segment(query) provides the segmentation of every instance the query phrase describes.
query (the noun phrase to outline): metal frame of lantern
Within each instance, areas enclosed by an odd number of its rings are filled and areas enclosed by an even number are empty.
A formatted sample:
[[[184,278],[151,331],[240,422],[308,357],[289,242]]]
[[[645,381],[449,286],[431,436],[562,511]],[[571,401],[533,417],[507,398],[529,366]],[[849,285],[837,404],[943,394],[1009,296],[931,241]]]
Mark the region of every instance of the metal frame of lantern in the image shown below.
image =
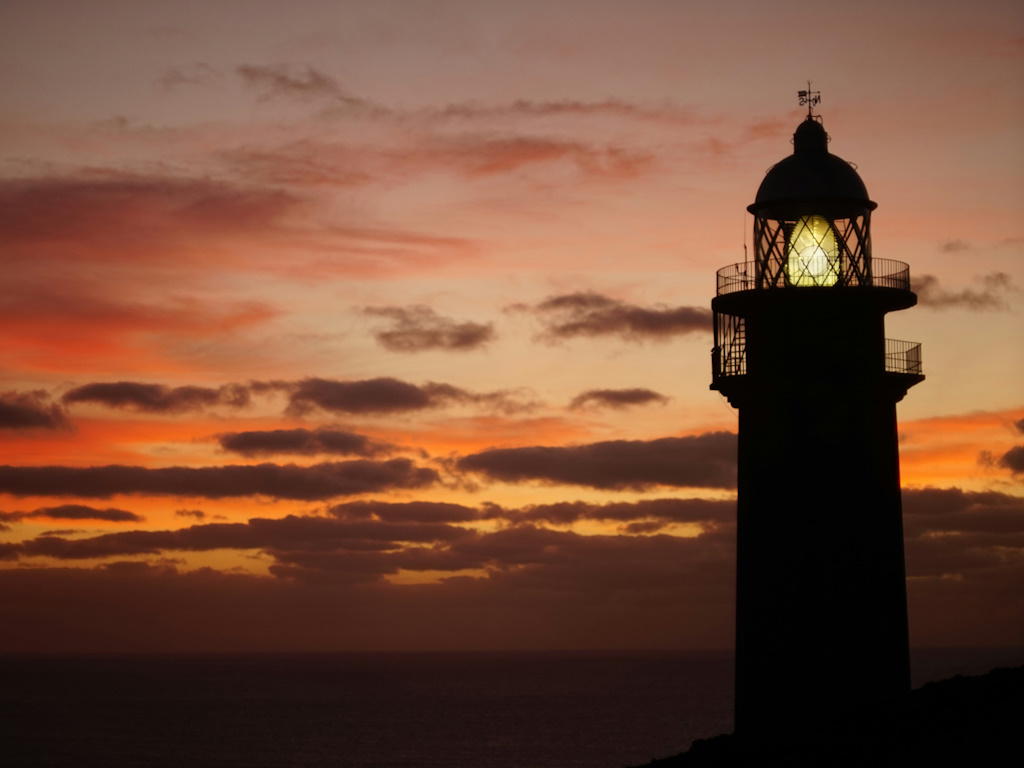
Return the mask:
[[[872,285],[869,231],[869,210],[851,216],[833,217],[813,209],[808,212],[768,215],[758,211],[754,219],[755,281],[757,288],[802,287],[819,287]],[[827,263],[823,271],[800,271],[796,242],[805,237],[822,251]],[[834,244],[834,248],[827,248],[822,241],[827,236]],[[825,229],[824,234],[820,235],[812,230],[812,224]],[[802,206],[795,204],[791,208],[799,210]]]

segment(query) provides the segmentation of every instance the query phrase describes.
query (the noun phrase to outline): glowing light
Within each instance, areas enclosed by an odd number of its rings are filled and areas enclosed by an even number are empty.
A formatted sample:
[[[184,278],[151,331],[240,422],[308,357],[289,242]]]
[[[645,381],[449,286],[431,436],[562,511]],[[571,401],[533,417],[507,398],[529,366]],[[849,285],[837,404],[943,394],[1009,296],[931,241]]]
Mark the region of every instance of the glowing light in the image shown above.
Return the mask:
[[[839,269],[837,243],[834,230],[827,219],[818,215],[803,216],[795,225],[788,241],[786,270],[789,283],[795,286],[831,286],[837,282]]]

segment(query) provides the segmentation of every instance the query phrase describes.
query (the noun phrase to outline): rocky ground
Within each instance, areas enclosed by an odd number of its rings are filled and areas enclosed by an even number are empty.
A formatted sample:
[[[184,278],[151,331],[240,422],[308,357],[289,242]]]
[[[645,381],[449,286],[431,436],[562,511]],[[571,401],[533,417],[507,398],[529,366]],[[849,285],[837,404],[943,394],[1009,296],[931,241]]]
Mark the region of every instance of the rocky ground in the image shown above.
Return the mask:
[[[695,742],[687,753],[651,762],[642,768],[768,768],[781,765],[790,768],[876,768],[924,766],[984,766],[1019,765],[1024,753],[1024,667],[997,669],[980,677],[957,677],[928,684],[911,692],[904,704],[897,709],[850,724],[825,727],[806,733],[797,733],[769,747],[746,745],[732,734]]]

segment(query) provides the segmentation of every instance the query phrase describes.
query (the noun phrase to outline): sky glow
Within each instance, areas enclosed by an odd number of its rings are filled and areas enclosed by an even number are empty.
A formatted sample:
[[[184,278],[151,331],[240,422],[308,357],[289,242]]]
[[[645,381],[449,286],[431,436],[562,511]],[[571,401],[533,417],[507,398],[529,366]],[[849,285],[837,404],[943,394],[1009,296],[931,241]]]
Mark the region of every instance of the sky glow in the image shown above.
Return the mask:
[[[746,211],[768,167],[790,154],[792,133],[806,113],[795,96],[811,77],[833,153],[856,164],[873,201],[873,256],[908,262],[920,305],[889,317],[886,336],[923,343],[925,380],[899,406],[912,644],[917,645],[1021,645],[1024,629],[1024,15],[1019,2],[861,2],[856,10],[806,2],[291,2],[13,2],[0,5],[0,259],[0,623],[0,650],[268,650],[730,647],[732,640],[736,412],[709,386],[714,271],[744,258],[753,219]]]

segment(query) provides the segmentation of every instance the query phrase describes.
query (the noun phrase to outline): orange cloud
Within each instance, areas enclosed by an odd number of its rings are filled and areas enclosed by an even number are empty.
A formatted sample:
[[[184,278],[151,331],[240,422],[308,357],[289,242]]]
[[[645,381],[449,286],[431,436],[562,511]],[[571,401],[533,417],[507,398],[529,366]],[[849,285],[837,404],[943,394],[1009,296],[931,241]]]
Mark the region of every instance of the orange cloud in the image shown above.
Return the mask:
[[[402,168],[408,168],[410,164],[460,173],[470,177],[482,177],[508,173],[538,164],[567,163],[582,175],[593,177],[620,178],[632,178],[654,168],[654,158],[650,153],[613,146],[596,146],[586,142],[527,136],[500,137],[468,135],[440,138],[428,141],[413,149],[394,151],[394,158]]]
[[[180,266],[180,257],[188,254],[195,265],[210,257],[194,248],[197,239],[205,242],[223,233],[252,238],[273,228],[302,203],[298,198],[279,190],[245,188],[211,180],[137,175],[108,171],[74,176],[0,180],[0,245],[16,254],[31,248],[31,252],[76,261],[85,250],[101,262],[122,260],[160,262],[175,254],[175,266]],[[61,210],[59,218],[52,215],[54,210]]]
[[[195,299],[164,299],[162,303],[129,303],[104,294],[118,292],[115,286],[105,285],[96,293],[74,291],[71,286],[23,284],[0,309],[0,340],[7,352],[7,359],[25,370],[83,372],[99,369],[142,372],[169,372],[182,369],[173,352],[174,340],[203,338],[239,330],[266,322],[279,313],[267,304],[247,301],[210,306]]]

